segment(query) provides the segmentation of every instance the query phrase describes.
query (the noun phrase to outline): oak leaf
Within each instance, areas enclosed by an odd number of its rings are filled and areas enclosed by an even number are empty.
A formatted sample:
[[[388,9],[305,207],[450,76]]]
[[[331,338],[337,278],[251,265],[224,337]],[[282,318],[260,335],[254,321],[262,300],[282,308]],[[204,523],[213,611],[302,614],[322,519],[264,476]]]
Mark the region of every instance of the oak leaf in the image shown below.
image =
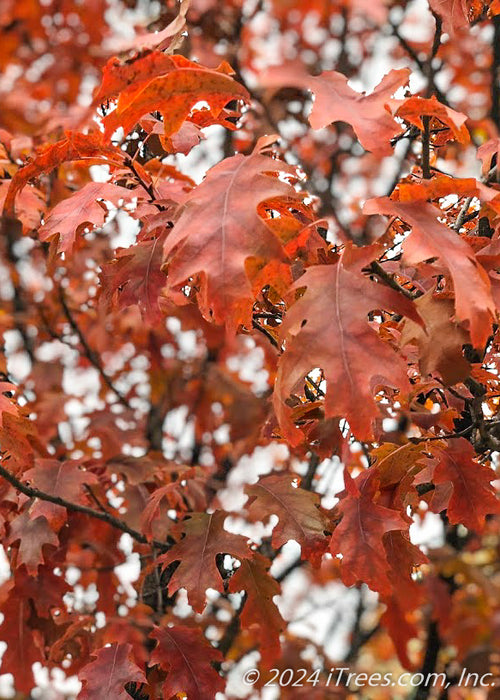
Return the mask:
[[[201,612],[205,606],[206,599],[205,594],[208,588],[224,591],[223,580],[216,563],[217,554],[229,554],[241,560],[253,556],[244,537],[230,533],[223,528],[227,514],[221,510],[213,513],[194,513],[191,517],[180,522],[174,530],[185,535],[169,551],[158,558],[156,562],[164,567],[173,562],[180,562],[169,581],[168,588],[170,595],[182,587],[187,590],[189,602],[197,612]]]
[[[408,530],[408,524],[401,514],[396,511],[377,504],[374,500],[377,484],[375,479],[367,479],[360,489],[345,469],[346,492],[337,507],[343,518],[335,529],[330,542],[331,554],[342,554],[341,572],[343,584],[350,586],[360,581],[364,582],[373,590],[383,594],[391,594],[392,585],[388,575],[389,563],[382,539],[385,534],[394,530]]]
[[[40,148],[36,155],[18,170],[10,182],[9,188],[4,203],[4,215],[11,218],[15,218],[15,202],[17,194],[23,189],[30,180],[51,171],[66,162],[85,160],[88,165],[102,163],[106,164],[123,165],[125,154],[115,147],[104,144],[102,134],[98,133],[85,134],[68,131],[63,139],[53,144],[48,144]]]
[[[222,660],[222,654],[212,646],[199,629],[178,625],[171,627],[155,627],[150,635],[158,643],[151,655],[151,664],[157,664],[168,673],[162,687],[164,700],[169,700],[174,696],[181,693],[185,694],[189,700],[214,700],[216,693],[224,691],[225,683],[211,664]]]
[[[83,681],[84,687],[78,696],[79,700],[126,700],[131,697],[124,687],[130,682],[145,683],[146,678],[144,673],[131,658],[132,644],[118,644],[114,643],[93,653],[97,658],[82,668],[78,674],[79,680]]]
[[[260,652],[265,662],[269,662],[281,655],[280,635],[286,624],[272,598],[280,593],[280,585],[268,572],[270,562],[259,553],[255,553],[253,559],[243,561],[230,580],[228,590],[235,593],[244,590],[247,596],[240,617],[240,624],[244,629],[257,627],[260,645]]]
[[[465,124],[467,120],[467,115],[456,111],[438,101],[434,96],[430,98],[424,98],[417,96],[413,96],[404,100],[392,99],[387,102],[388,107],[394,116],[401,118],[416,126],[423,131],[425,126],[421,118],[426,116],[431,118],[435,118],[448,127],[456,140],[460,143],[467,144],[470,140],[469,133]]]
[[[437,484],[452,484],[452,490],[447,507],[447,515],[452,524],[460,523],[477,532],[481,532],[484,528],[486,515],[500,513],[500,501],[496,498],[495,491],[490,482],[496,478],[495,472],[487,466],[477,461],[475,452],[469,441],[461,437],[449,441],[446,450],[437,447],[433,452],[437,460],[431,481]]]
[[[188,194],[182,206],[180,216],[166,240],[164,250],[165,262],[168,272],[167,288],[171,291],[185,284],[190,277],[199,274],[201,288],[198,294],[198,303],[205,318],[235,328],[240,322],[251,326],[251,313],[254,297],[247,267],[251,259],[267,262],[287,259],[283,246],[278,237],[258,214],[258,206],[263,201],[280,196],[298,200],[299,196],[290,184],[274,176],[278,174],[295,175],[295,170],[290,165],[254,151],[250,156],[237,155],[226,159],[209,171],[204,181]]]
[[[223,116],[224,107],[232,100],[249,100],[249,95],[246,89],[238,83],[228,74],[231,70],[227,64],[221,64],[217,70],[206,68],[179,55],[169,57],[170,67],[162,74],[152,78],[145,83],[134,81],[131,85],[121,92],[115,110],[109,113],[103,120],[106,138],[108,138],[121,126],[126,134],[145,114],[155,111],[162,112],[165,138],[177,132],[196,104],[201,101],[207,102],[209,106],[207,113],[211,123],[222,123],[228,125]]]
[[[40,240],[46,242],[58,237],[57,251],[66,253],[71,252],[79,237],[86,228],[91,228],[103,225],[107,217],[109,211],[104,202],[109,201],[116,206],[122,201],[127,203],[134,195],[134,191],[108,183],[96,182],[89,182],[74,194],[58,203],[50,212],[46,218],[44,225],[39,228],[38,233]]]
[[[115,259],[103,265],[101,273],[101,292],[103,301],[109,310],[116,298],[117,308],[123,308],[137,304],[145,321],[153,324],[160,322],[163,316],[158,301],[162,289],[167,281],[165,273],[161,270],[165,232],[156,237],[145,238],[126,248],[119,248],[115,255]]]
[[[272,514],[278,515],[279,523],[274,527],[272,537],[272,545],[277,549],[292,539],[298,542],[302,549],[302,558],[316,560],[320,559],[326,545],[325,533],[328,529],[328,521],[320,506],[320,500],[318,495],[310,491],[294,486],[290,475],[271,475],[260,478],[257,483],[247,486],[245,490],[249,496],[249,500],[246,506],[248,517],[251,521],[260,521]]]
[[[308,372],[315,368],[322,368],[327,382],[325,412],[327,418],[339,416],[347,419],[354,433],[362,439],[371,435],[373,420],[379,412],[373,397],[375,388],[383,384],[405,391],[409,386],[405,367],[390,346],[382,340],[375,330],[369,326],[367,316],[370,311],[381,309],[395,311],[421,323],[413,303],[401,294],[369,279],[361,274],[359,261],[369,257],[369,251],[347,247],[336,264],[315,266],[307,269],[305,273],[293,286],[291,292],[306,287],[305,293],[289,308],[281,328],[281,338],[286,341],[286,348],[279,362],[274,401],[275,409],[283,432],[293,445],[297,445],[301,439],[300,432],[294,428],[290,410],[285,404],[286,399]]]
[[[437,219],[440,211],[431,204],[418,202],[397,202],[385,197],[369,200],[365,205],[363,210],[365,214],[384,214],[398,217],[412,227],[412,231],[403,244],[404,255],[407,263],[418,263],[429,258],[439,258],[444,266],[449,270],[453,282],[455,295],[455,307],[457,319],[468,324],[472,341],[475,347],[483,346],[491,332],[491,326],[496,313],[495,305],[491,293],[489,277],[484,269],[478,262],[472,249],[464,239]]]
[[[469,340],[466,332],[451,320],[454,305],[452,300],[444,298],[434,297],[432,290],[415,300],[415,304],[425,323],[425,331],[417,324],[410,320],[406,320],[401,339],[402,348],[409,343],[415,343],[419,350],[419,364],[421,372],[425,375],[438,371],[446,385],[452,385],[465,379],[470,371],[470,365],[464,357],[462,348]]]
[[[466,0],[429,0],[429,4],[432,11],[442,19],[443,23],[443,29],[453,38],[458,31],[469,26],[467,4]]]
[[[348,78],[341,73],[334,71],[326,71],[318,76],[312,76],[307,73],[301,63],[296,62],[279,67],[270,67],[258,77],[264,87],[276,88],[291,86],[310,90],[315,97],[309,121],[314,130],[324,128],[333,122],[342,121],[351,124],[360,142],[365,149],[379,156],[387,155],[393,152],[390,143],[392,138],[401,132],[401,127],[389,113],[385,106],[390,97],[409,80],[409,69],[390,70],[371,94],[358,93],[348,85]]]
[[[29,695],[35,685],[32,669],[34,663],[43,663],[44,657],[37,640],[37,636],[27,623],[33,611],[31,601],[18,596],[10,595],[9,600],[8,610],[4,611],[4,618],[0,627],[0,639],[7,644],[1,663],[1,674],[10,673],[14,676],[17,690]]]
[[[88,499],[83,490],[85,485],[97,483],[97,478],[93,473],[79,469],[76,465],[70,462],[63,462],[53,459],[37,459],[34,468],[25,472],[24,477],[33,486],[41,491],[70,502],[81,503],[86,503]],[[59,529],[66,522],[67,516],[66,510],[63,506],[39,499],[30,507],[30,517],[35,518],[43,515],[54,529]]]
[[[39,566],[45,562],[44,555],[42,550],[45,545],[50,545],[56,547],[59,543],[59,538],[51,528],[47,519],[41,515],[33,517],[27,508],[10,523],[10,534],[6,541],[10,546],[20,540],[18,556],[18,565],[25,564],[28,572],[35,575]]]

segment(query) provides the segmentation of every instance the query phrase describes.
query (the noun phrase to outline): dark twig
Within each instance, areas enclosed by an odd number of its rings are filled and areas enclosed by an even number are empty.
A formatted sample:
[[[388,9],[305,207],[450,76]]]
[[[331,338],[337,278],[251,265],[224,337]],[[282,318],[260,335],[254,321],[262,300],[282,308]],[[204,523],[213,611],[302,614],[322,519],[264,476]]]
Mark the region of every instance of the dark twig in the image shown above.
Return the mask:
[[[490,113],[492,121],[496,124],[496,129],[500,131],[500,15],[493,16],[493,22],[494,32],[492,44],[493,53],[491,71],[491,108]]]
[[[313,483],[318,467],[320,463],[320,459],[316,453],[312,453],[310,458],[308,467],[307,471],[305,475],[301,480],[301,487],[306,490],[311,491],[312,489]]]
[[[95,510],[90,507],[68,501],[60,497],[51,495],[36,488],[29,486],[18,479],[8,470],[0,465],[0,475],[19,491],[30,498],[37,498],[63,507],[70,511],[83,513],[93,518],[103,521],[129,535],[139,543],[144,544],[152,545],[163,551],[168,550],[168,545],[154,540],[150,542],[144,535],[130,527],[124,522],[120,520],[107,511]]]
[[[98,372],[105,384],[117,397],[120,403],[127,408],[131,410],[131,406],[125,396],[115,387],[113,382],[104,369],[97,354],[89,345],[80,327],[72,313],[68,305],[64,291],[61,286],[59,288],[59,297],[66,318],[71,328],[77,335],[86,357]]]
[[[412,292],[399,284],[394,277],[390,274],[382,267],[378,261],[373,261],[369,269],[372,273],[376,275],[391,288],[401,293],[410,299],[414,299],[419,295],[414,292]]]
[[[422,117],[422,121],[424,128],[422,135],[422,175],[424,179],[431,179],[430,158],[430,116],[426,115]]]

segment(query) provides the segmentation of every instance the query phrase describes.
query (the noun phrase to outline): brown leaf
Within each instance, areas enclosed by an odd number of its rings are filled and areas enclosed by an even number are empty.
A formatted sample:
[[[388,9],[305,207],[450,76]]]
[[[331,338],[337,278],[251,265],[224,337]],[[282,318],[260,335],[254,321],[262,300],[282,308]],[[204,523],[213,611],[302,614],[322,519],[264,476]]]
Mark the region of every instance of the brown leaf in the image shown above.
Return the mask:
[[[325,533],[328,529],[328,521],[320,506],[319,496],[312,492],[293,485],[291,475],[272,475],[260,478],[257,483],[247,486],[245,490],[250,497],[246,507],[249,519],[253,521],[266,520],[270,514],[276,514],[280,520],[274,528],[272,536],[272,545],[277,549],[292,539],[298,542],[302,549],[302,558],[318,560],[326,547]]]

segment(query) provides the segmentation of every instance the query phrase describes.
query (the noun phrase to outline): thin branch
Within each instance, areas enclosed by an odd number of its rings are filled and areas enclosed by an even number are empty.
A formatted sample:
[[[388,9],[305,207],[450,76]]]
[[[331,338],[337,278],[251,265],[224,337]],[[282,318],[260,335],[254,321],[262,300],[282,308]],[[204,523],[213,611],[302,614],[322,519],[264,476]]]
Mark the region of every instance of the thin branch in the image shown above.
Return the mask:
[[[437,625],[436,621],[431,620],[429,624],[425,654],[423,664],[421,670],[421,674],[425,680],[415,691],[414,700],[424,700],[429,697],[433,687],[430,680],[436,668],[441,642],[439,637]]]
[[[424,128],[422,135],[422,175],[424,179],[431,179],[430,158],[430,117],[426,115],[422,117],[422,121]]]
[[[271,333],[263,326],[259,324],[254,320],[252,320],[252,327],[262,333],[270,341],[272,345],[278,349],[280,349],[280,348],[279,344]]]
[[[372,273],[376,275],[391,288],[401,293],[410,299],[414,299],[419,295],[414,292],[412,292],[399,284],[394,277],[390,274],[382,267],[378,261],[373,261],[369,269]]]
[[[440,436],[416,437],[409,437],[408,440],[413,443],[416,444],[424,443],[428,441],[437,441],[441,440],[454,439],[465,436],[471,432],[474,426],[471,425],[459,432],[455,433],[447,433]]]
[[[467,217],[468,210],[473,199],[473,197],[471,196],[466,198],[458,216],[456,221],[452,227],[452,230],[459,231],[465,222]]]
[[[308,375],[306,375],[305,379],[315,390],[319,396],[324,397],[326,396],[325,392],[322,390],[320,385],[316,382]]]
[[[493,18],[494,33],[492,42],[493,52],[491,71],[491,104],[490,115],[492,120],[495,124],[498,131],[500,131],[500,16],[496,14]]]
[[[320,463],[320,460],[317,454],[313,452],[310,459],[307,471],[305,475],[301,480],[301,487],[306,490],[311,491],[314,489],[312,488],[315,475]]]
[[[58,496],[53,496],[34,487],[29,486],[18,479],[8,470],[0,465],[0,475],[19,491],[30,498],[37,498],[63,507],[70,511],[82,513],[99,520],[103,521],[129,535],[139,543],[151,545],[165,552],[170,547],[165,543],[159,542],[154,540],[150,542],[144,535],[130,527],[124,522],[106,511],[96,510],[90,507],[68,501]]]
[[[425,77],[429,78],[429,73],[428,62],[422,60],[417,53],[404,37],[400,34],[398,25],[391,23],[391,28],[394,35],[398,40],[401,46],[415,63],[421,72]],[[448,102],[446,96],[434,82],[434,72],[432,76],[432,88],[438,100],[443,104],[448,105]],[[432,60],[435,56],[434,49],[436,42],[437,30],[434,37],[433,46],[431,50]]]
[[[84,487],[87,492],[94,502],[100,511],[104,513],[108,513],[108,512],[107,508],[103,505],[94,492],[92,488],[89,484],[84,484]]]
[[[125,396],[115,387],[113,382],[104,369],[97,354],[89,345],[81,329],[71,311],[67,303],[66,296],[62,287],[59,287],[59,297],[64,313],[69,324],[78,337],[86,357],[98,372],[105,384],[116,396],[121,404],[131,410],[131,406]]]

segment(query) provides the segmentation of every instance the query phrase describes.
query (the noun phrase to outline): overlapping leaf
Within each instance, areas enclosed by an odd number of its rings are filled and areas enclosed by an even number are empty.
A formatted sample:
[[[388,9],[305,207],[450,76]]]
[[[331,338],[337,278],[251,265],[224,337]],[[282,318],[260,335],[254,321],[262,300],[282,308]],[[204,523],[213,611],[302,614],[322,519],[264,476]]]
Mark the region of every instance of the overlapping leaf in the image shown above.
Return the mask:
[[[7,544],[13,545],[19,541],[18,558],[18,565],[25,564],[28,572],[31,574],[36,574],[38,567],[45,562],[43,549],[46,545],[57,546],[59,542],[58,537],[49,524],[48,520],[42,515],[34,516],[26,509],[10,523],[10,532],[9,536],[6,540]]]
[[[102,297],[107,307],[111,307],[113,300],[121,308],[137,304],[144,319],[151,323],[158,323],[162,316],[158,301],[162,289],[166,283],[166,275],[161,269],[163,254],[163,243],[165,239],[165,232],[156,237],[146,238],[126,248],[121,248],[116,252],[115,259],[103,265],[101,274],[102,286]]]
[[[467,4],[466,0],[429,0],[429,4],[432,11],[438,15],[443,20],[443,28],[452,38],[460,30],[469,26]]]
[[[384,214],[398,217],[411,226],[413,231],[405,240],[403,246],[406,259],[409,263],[417,263],[430,258],[439,258],[443,266],[449,270],[454,286],[456,315],[458,320],[467,322],[473,344],[478,347],[483,346],[491,332],[492,322],[496,315],[495,305],[492,298],[489,278],[483,267],[478,262],[472,249],[465,240],[437,219],[439,212],[432,204],[393,201],[388,198],[379,198],[366,203],[363,211],[367,214]]]
[[[269,561],[257,552],[252,560],[243,560],[241,565],[230,579],[229,586],[229,592],[237,592],[244,590],[247,596],[240,617],[240,621],[243,628],[258,627],[258,637],[260,644],[260,652],[265,661],[269,663],[280,655],[281,651],[280,642],[280,634],[286,625],[273,598],[280,594],[280,587],[277,581],[268,573]]]
[[[240,323],[251,324],[250,314],[254,298],[248,267],[252,259],[262,264],[287,259],[282,243],[258,214],[259,203],[272,198],[285,197],[299,202],[299,197],[291,185],[275,176],[279,173],[292,176],[296,173],[291,166],[255,151],[251,156],[237,155],[226,159],[209,171],[204,181],[188,194],[181,209],[180,216],[166,240],[164,249],[165,261],[168,272],[168,290],[174,290],[182,286],[193,276],[200,275],[200,290],[197,296],[200,308],[205,317],[234,328]]]
[[[408,522],[395,510],[376,504],[373,499],[377,487],[376,480],[366,480],[361,489],[345,471],[346,495],[341,500],[338,506],[342,519],[333,532],[330,544],[332,554],[342,554],[341,572],[343,581],[348,587],[362,580],[373,590],[383,594],[391,594],[392,586],[388,574],[389,564],[387,554],[382,544],[382,538],[387,532],[408,530]]]
[[[470,365],[464,357],[462,348],[469,340],[466,332],[451,320],[454,306],[452,300],[435,298],[431,291],[415,300],[415,304],[425,323],[425,330],[410,320],[406,321],[401,340],[402,346],[410,342],[417,344],[419,351],[419,363],[422,373],[426,375],[438,371],[444,382],[451,385],[463,380],[469,375]]]
[[[495,490],[491,484],[495,477],[495,473],[486,465],[482,464],[475,459],[476,455],[470,442],[463,438],[459,438],[448,442],[446,450],[437,448],[434,453],[437,460],[432,479],[435,484],[452,484],[452,490],[447,507],[447,516],[453,524],[461,523],[474,531],[479,532],[483,530],[486,516],[500,513],[500,503],[495,494]]]
[[[48,241],[58,236],[58,252],[70,253],[84,229],[102,225],[105,221],[109,211],[104,202],[109,201],[116,206],[121,202],[127,202],[134,196],[134,192],[110,183],[90,182],[83,187],[74,194],[58,203],[49,213],[44,224],[38,232],[41,241]]]
[[[371,281],[359,272],[370,251],[347,248],[337,264],[312,266],[295,284],[293,290],[306,287],[305,293],[288,311],[281,329],[281,337],[286,340],[286,349],[280,360],[276,384],[274,404],[283,432],[294,445],[300,443],[300,433],[294,429],[290,409],[284,404],[289,395],[308,372],[318,367],[323,369],[327,382],[325,412],[327,417],[339,416],[347,418],[354,433],[362,438],[371,434],[373,420],[378,412],[374,397],[375,387],[382,385],[391,386],[403,391],[409,387],[405,367],[394,351],[368,324],[367,313],[377,309],[396,311],[421,324],[418,314],[410,300],[393,290]]]
[[[85,485],[91,485],[97,482],[97,477],[90,472],[83,471],[70,462],[62,462],[52,459],[39,459],[34,468],[25,472],[24,477],[36,488],[53,496],[72,502],[87,502],[87,497],[84,490]],[[63,525],[67,518],[66,510],[63,506],[42,500],[37,500],[30,510],[31,517],[44,516],[53,528],[57,530]]]
[[[96,163],[123,165],[125,154],[118,149],[104,144],[100,133],[85,134],[76,132],[67,132],[64,138],[53,144],[46,145],[39,150],[35,157],[18,170],[11,181],[4,204],[4,215],[15,218],[15,202],[18,192],[23,189],[30,180],[51,171],[66,162],[84,160],[89,165]]]
[[[320,506],[318,495],[295,486],[292,483],[290,475],[271,475],[262,478],[255,484],[246,487],[246,491],[250,498],[247,506],[248,518],[255,521],[266,519],[271,514],[276,514],[280,520],[273,530],[272,543],[274,547],[278,548],[292,539],[298,542],[302,548],[302,557],[313,560],[322,554],[325,546],[325,532],[328,528],[328,521]]]
[[[168,137],[179,129],[195,105],[202,100],[209,104],[208,116],[213,123],[220,121],[228,125],[222,114],[225,106],[232,100],[249,100],[248,91],[227,74],[232,71],[227,64],[223,64],[216,70],[206,68],[177,54],[164,62],[164,71],[159,75],[145,82],[138,80],[137,69],[132,68],[134,77],[129,86],[120,92],[116,108],[103,119],[106,137],[109,137],[121,126],[126,134],[145,114],[157,110],[163,115],[164,136]],[[116,90],[116,83],[107,89],[102,89],[99,94],[99,100],[111,90]]]

